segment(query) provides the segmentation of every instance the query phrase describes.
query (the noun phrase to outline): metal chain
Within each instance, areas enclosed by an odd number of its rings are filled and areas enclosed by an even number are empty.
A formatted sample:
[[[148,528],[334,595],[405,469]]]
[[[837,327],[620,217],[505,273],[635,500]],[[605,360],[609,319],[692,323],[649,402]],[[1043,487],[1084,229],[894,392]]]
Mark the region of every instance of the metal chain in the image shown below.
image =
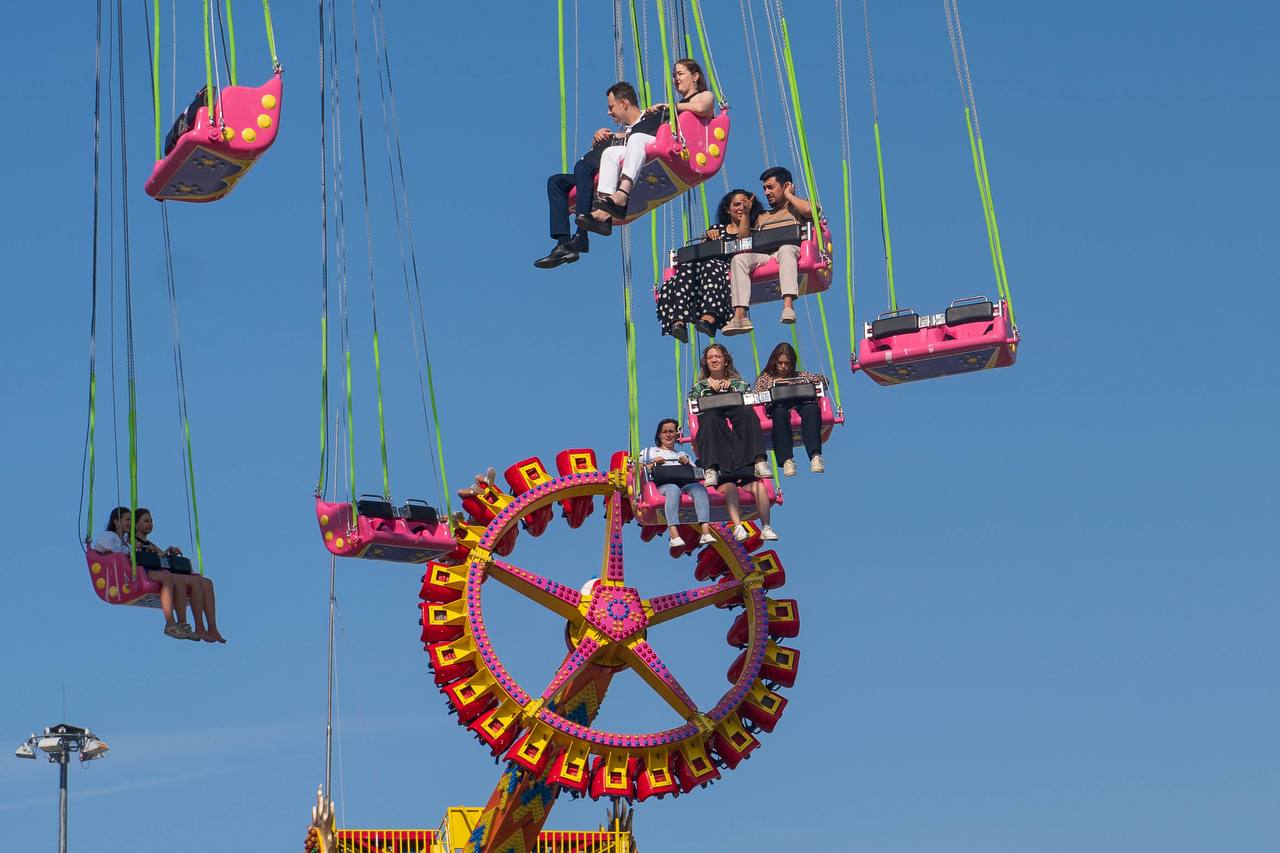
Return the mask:
[[[873,115],[873,121],[878,121],[878,100],[876,79],[869,20],[868,0],[863,0],[864,31],[866,44],[866,51],[869,74],[870,87]]]
[[[740,16],[743,27],[744,41],[752,85],[753,99],[757,117],[757,127],[759,132],[763,162],[768,163],[770,159],[765,131],[765,123],[758,79],[756,71],[757,61],[753,61],[751,35],[748,29],[748,19],[749,9],[746,0],[739,0]],[[727,174],[725,178],[727,184]]]
[[[802,193],[807,193],[803,174],[799,166],[801,160],[796,139],[796,133],[792,118],[791,109],[787,95],[787,88],[780,58],[778,44],[781,38],[780,33],[781,7],[777,7],[778,22],[774,20],[774,13],[770,8],[769,1],[765,0],[763,4],[778,88],[787,136],[788,146],[793,172],[797,172]]]
[[[848,111],[847,76],[845,34],[842,0],[835,0],[837,60],[837,75],[839,104],[841,127],[841,148],[844,158],[847,162],[851,162],[851,152]]]
[[[982,137],[978,113],[967,54],[963,31],[960,20],[957,0],[951,0],[956,32],[956,39],[959,45],[961,61],[964,73],[964,83],[968,98],[968,103],[971,110],[975,135],[980,141]]]

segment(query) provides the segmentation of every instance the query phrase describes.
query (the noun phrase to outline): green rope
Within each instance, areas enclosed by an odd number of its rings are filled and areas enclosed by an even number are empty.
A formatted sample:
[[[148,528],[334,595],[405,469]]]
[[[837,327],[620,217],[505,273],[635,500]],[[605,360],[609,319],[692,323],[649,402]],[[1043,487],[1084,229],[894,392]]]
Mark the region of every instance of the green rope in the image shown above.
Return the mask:
[[[213,62],[210,39],[210,19],[209,0],[203,0],[203,32],[206,70],[206,106],[210,125],[214,122],[214,111],[213,106],[214,98],[213,75]],[[155,115],[159,116],[158,105]]]
[[[322,376],[320,424],[320,472],[315,491],[317,497],[321,497],[324,493],[326,483],[327,465],[327,434],[329,378],[328,347],[328,320],[327,315],[322,315],[321,319],[322,367]]]
[[[837,409],[842,408],[839,381],[839,375],[840,371],[835,363],[832,343],[829,335],[825,335],[825,340],[828,362],[831,367],[831,380],[834,399]],[[822,293],[817,293],[817,299],[822,325],[825,333],[827,326],[827,322]]]
[[[630,20],[632,29],[632,41],[634,57],[637,73],[638,96],[641,100],[641,107],[647,108],[652,102],[651,91],[644,64],[636,5],[636,0],[630,0],[629,7]]]
[[[989,177],[985,154],[985,144],[980,136],[978,142],[979,159],[981,164],[983,184],[987,203],[998,263],[1000,282],[1003,289],[1003,295],[1009,307],[1009,320],[1011,325],[1016,325],[1013,303],[1007,277]]]
[[[155,159],[158,161],[162,159],[162,129],[161,125],[159,72],[160,58],[160,0],[153,0],[153,30],[152,81]]]
[[[345,364],[345,380],[347,404],[347,430],[350,496],[354,522],[356,518],[356,495],[354,439],[353,428],[354,424],[352,394],[352,374],[350,353],[348,349],[344,352]]]
[[[193,522],[195,547],[199,574],[204,576],[199,516],[190,427],[189,420],[186,415],[184,405],[184,414],[183,423],[186,448],[186,456]]]
[[[854,264],[852,228],[852,216],[849,163],[845,158],[842,162],[843,182],[844,223],[844,232],[846,255],[846,283],[850,345],[856,347],[857,338],[855,323]]]
[[[128,380],[128,433],[130,485],[130,557],[132,576],[136,579],[136,551],[132,546],[136,539],[136,529],[138,498],[137,422],[136,382],[131,375]]]
[[[568,158],[567,107],[565,54],[564,0],[558,0],[558,12],[557,16],[558,34],[559,88],[560,98],[560,117],[562,172],[567,172],[569,163]]]
[[[682,346],[678,339],[674,339],[675,386],[676,394],[676,410],[679,429],[684,432],[686,408],[684,402],[686,398],[682,380],[681,350]]]
[[[698,187],[704,219],[704,225],[709,230],[712,224],[708,198],[705,183],[699,183]]]
[[[237,57],[234,25],[232,15],[232,0],[225,0],[225,8],[227,31],[229,58],[230,63],[229,68],[230,82],[232,86],[237,85],[238,78],[237,69]]]
[[[376,327],[373,332],[373,350],[376,382],[377,404],[384,497],[387,501],[391,501],[391,492],[389,484],[389,470],[385,423],[379,337]]]
[[[890,303],[890,309],[896,311],[897,307],[888,213],[885,172],[883,162],[881,138],[878,120],[873,124],[878,174],[881,214],[882,236],[884,247]]]
[[[714,72],[714,65],[712,61],[704,29],[699,0],[692,0],[692,10],[701,53],[704,60],[704,68],[708,87],[711,91],[716,102],[723,103],[723,99],[720,93],[720,88]]]
[[[668,119],[673,136],[678,133],[676,109],[675,108],[671,76],[669,70],[672,66],[666,30],[664,0],[656,0],[659,31],[663,59],[665,100],[671,106]]]
[[[96,450],[95,446],[96,426],[96,373],[92,368],[90,372],[89,396],[88,439],[89,461],[88,484],[88,512],[86,520],[86,540],[92,539],[94,514],[94,491],[96,479]]]
[[[263,6],[266,32],[273,69],[277,70],[281,69],[277,54],[272,19],[269,4],[269,0],[263,0]]]
[[[970,109],[965,107],[965,116],[973,168],[980,195],[985,227],[987,235],[992,264],[998,292],[1003,298],[1003,287],[1000,272],[1000,266],[994,238],[990,208],[990,202],[982,174],[981,162],[973,128]]]

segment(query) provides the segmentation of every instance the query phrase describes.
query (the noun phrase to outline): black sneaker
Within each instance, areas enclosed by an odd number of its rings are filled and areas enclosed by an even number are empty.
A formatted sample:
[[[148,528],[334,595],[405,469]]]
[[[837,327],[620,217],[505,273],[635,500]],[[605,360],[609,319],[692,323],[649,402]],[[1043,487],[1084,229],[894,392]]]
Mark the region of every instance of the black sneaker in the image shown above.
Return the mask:
[[[566,263],[576,262],[579,258],[579,251],[574,245],[574,240],[560,240],[548,255],[534,261],[534,266],[540,269],[551,269]]]

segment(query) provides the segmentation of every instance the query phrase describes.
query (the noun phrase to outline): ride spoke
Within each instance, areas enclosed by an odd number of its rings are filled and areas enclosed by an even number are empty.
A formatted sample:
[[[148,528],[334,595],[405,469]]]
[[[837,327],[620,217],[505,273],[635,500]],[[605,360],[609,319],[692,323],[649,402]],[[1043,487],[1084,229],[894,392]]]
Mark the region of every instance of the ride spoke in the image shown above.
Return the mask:
[[[673,620],[711,605],[719,604],[733,599],[741,594],[742,583],[740,579],[730,578],[715,584],[649,598],[645,603],[649,626]]]
[[[682,717],[687,720],[691,719],[699,712],[696,704],[665,665],[650,645],[644,640],[638,640],[625,646],[624,658],[630,667]]]
[[[582,616],[578,609],[582,597],[578,591],[555,581],[510,564],[495,560],[490,564],[489,577],[512,589],[516,592],[577,625],[583,621]]]
[[[541,695],[542,700],[550,701],[576,673],[589,664],[600,652],[602,648],[601,643],[589,632],[574,650],[568,654],[548,686]]]

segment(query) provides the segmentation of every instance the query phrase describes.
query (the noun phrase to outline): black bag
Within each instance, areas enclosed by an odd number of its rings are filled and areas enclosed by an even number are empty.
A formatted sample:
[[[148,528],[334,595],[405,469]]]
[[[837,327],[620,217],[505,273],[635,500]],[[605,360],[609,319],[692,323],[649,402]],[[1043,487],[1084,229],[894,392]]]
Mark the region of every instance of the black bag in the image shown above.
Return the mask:
[[[650,472],[650,479],[656,485],[674,484],[682,487],[701,480],[697,470],[693,465],[665,463],[655,465]]]

